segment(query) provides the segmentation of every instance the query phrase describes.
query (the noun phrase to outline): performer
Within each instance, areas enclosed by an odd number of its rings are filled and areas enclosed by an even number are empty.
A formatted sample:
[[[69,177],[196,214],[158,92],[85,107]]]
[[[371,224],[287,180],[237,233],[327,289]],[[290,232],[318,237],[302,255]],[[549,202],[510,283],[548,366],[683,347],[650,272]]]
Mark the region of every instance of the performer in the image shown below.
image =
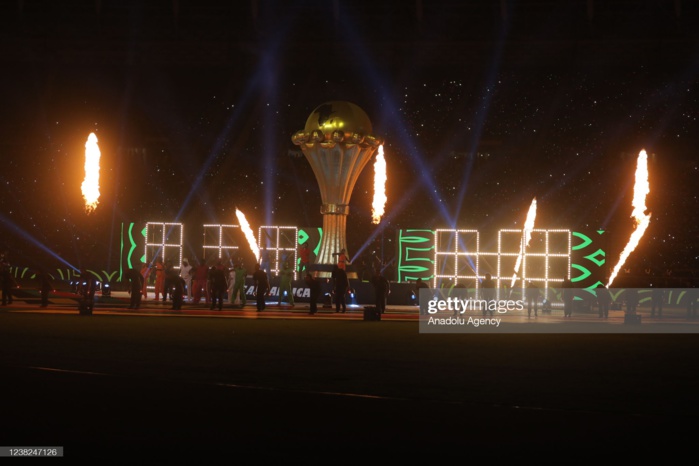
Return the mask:
[[[202,293],[204,293],[205,303],[209,304],[210,301],[208,285],[208,277],[209,269],[206,263],[206,259],[203,257],[194,272],[193,285],[193,303],[197,304],[201,301]]]
[[[380,273],[373,277],[372,283],[373,283],[375,291],[375,299],[376,309],[379,314],[384,314],[386,308],[388,295],[390,292],[390,285],[388,280]]]
[[[186,297],[187,301],[191,303],[192,297],[192,292],[191,288],[192,286],[193,270],[193,266],[189,262],[187,258],[184,258],[182,264],[180,271],[180,277],[185,281]]]
[[[218,306],[218,310],[222,310],[223,303],[223,299],[225,295],[227,286],[226,279],[226,270],[220,258],[216,264],[209,271],[209,277],[211,300],[210,310],[214,310]]]
[[[163,294],[163,298],[166,298],[166,294],[164,289],[165,281],[165,267],[160,257],[156,259],[155,270],[155,299],[157,303],[161,294]]]
[[[142,291],[144,287],[145,282],[142,273],[137,270],[132,268],[128,270],[127,275],[128,279],[130,282],[130,305],[126,308],[131,309],[139,309],[141,303]]]
[[[147,298],[147,289],[148,279],[150,275],[151,271],[151,268],[144,262],[142,262],[142,265],[140,273],[143,278],[142,283],[142,295],[144,300],[148,299]]]
[[[81,298],[78,305],[80,315],[92,315],[94,306],[94,297],[96,290],[96,280],[92,275],[88,274],[85,269],[81,269],[79,285],[77,291]]]
[[[263,271],[267,274],[267,279],[269,283],[271,276],[271,260],[269,251],[267,248],[263,248],[260,253],[261,258],[260,261],[260,266]]]
[[[311,251],[306,242],[301,245],[299,249],[299,255],[300,259],[299,268],[299,272],[302,273],[306,272],[308,269],[310,258]]]
[[[240,304],[241,308],[245,306],[246,302],[245,283],[245,279],[247,275],[247,271],[244,265],[244,262],[242,258],[238,258],[238,261],[234,269],[235,281],[232,294],[231,293],[230,303],[233,304],[235,303],[236,299],[240,299]]]
[[[233,295],[233,291],[236,283],[235,276],[235,268],[236,264],[233,258],[229,256],[227,266],[227,274],[226,278],[227,286],[226,293],[227,299],[229,304],[233,305],[234,301]]]
[[[179,274],[174,267],[174,265],[170,259],[168,259],[165,264],[165,278],[163,288],[163,302],[166,302],[169,295],[172,299],[172,288],[180,278]]]
[[[286,292],[288,297],[288,302],[293,308],[294,304],[294,301],[292,285],[293,271],[289,265],[289,264],[286,260],[283,265],[282,269],[279,273],[280,278],[279,295],[279,305],[281,306],[284,296],[284,292]]]
[[[350,286],[348,277],[346,272],[337,265],[333,269],[332,275],[335,297],[336,313],[340,312],[345,313],[346,311],[346,295]]]
[[[335,253],[332,255],[337,255],[338,257],[337,267],[342,270],[346,270],[346,266],[350,264],[349,258],[347,254],[346,255],[346,251],[343,247],[343,249],[341,249],[340,253]]]
[[[181,310],[183,302],[184,297],[185,285],[186,287],[185,281],[182,277],[178,276],[174,278],[174,282],[172,285],[171,293],[172,301],[172,310]]]
[[[256,266],[256,270],[253,275],[253,280],[255,287],[256,291],[257,311],[262,311],[266,308],[265,297],[269,291],[269,282],[267,277],[267,273],[261,269],[261,265],[258,263]]]
[[[43,269],[40,269],[37,277],[38,277],[40,285],[41,304],[40,307],[44,308],[48,306],[48,298],[50,293],[53,288],[50,275]]]
[[[529,280],[527,284],[526,293],[528,317],[531,317],[531,312],[533,307],[535,317],[537,317],[538,309],[538,303],[540,295],[540,291],[538,287],[530,280]]]
[[[428,284],[424,282],[422,278],[420,276],[415,283],[415,285],[414,292],[416,301],[419,306],[420,294],[420,290],[423,289],[427,289],[429,288]],[[421,306],[420,310],[420,314],[426,315],[427,313],[427,309],[423,310]]]
[[[311,273],[307,273],[305,279],[306,283],[310,290],[310,304],[309,313],[313,316],[317,311],[317,302],[320,296],[320,283],[318,279],[314,277]]]

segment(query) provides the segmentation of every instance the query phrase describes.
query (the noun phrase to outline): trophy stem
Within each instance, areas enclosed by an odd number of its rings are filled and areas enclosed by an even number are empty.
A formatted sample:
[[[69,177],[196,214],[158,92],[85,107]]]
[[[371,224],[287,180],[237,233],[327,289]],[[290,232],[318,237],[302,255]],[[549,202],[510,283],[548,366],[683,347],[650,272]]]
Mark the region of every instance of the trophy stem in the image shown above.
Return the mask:
[[[347,250],[346,241],[346,234],[347,214],[335,214],[327,213],[323,215],[323,235],[321,241],[320,249],[316,261],[317,264],[336,264],[338,258],[337,254],[343,249]],[[330,277],[330,270],[319,270],[318,277]]]

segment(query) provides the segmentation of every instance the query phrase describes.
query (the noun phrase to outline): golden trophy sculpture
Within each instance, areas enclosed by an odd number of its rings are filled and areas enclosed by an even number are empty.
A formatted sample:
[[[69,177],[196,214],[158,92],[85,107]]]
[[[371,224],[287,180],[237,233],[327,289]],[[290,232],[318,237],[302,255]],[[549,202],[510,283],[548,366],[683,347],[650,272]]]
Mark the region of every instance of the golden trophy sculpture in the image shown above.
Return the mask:
[[[309,115],[304,129],[297,132],[292,136],[292,142],[300,148],[311,165],[319,186],[322,199],[321,213],[323,217],[323,233],[315,264],[318,265],[316,275],[320,277],[329,277],[332,266],[337,263],[337,255],[343,248],[351,259],[346,242],[346,229],[350,198],[358,177],[382,141],[372,134],[372,125],[366,113],[359,107],[351,102],[341,101],[331,101],[320,105]],[[356,273],[347,271],[350,278],[356,278]]]

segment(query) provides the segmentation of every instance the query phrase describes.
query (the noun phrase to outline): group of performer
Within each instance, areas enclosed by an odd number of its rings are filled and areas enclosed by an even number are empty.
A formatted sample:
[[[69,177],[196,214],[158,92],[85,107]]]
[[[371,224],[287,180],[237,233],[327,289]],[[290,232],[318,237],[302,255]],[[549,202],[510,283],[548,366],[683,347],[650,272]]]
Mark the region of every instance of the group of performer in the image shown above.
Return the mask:
[[[266,308],[266,299],[271,292],[269,263],[262,260],[255,264],[255,271],[250,275],[242,257],[229,258],[227,265],[219,258],[211,267],[203,257],[195,264],[184,258],[178,271],[170,259],[165,260],[159,256],[150,263],[142,262],[140,268],[128,268],[124,277],[130,296],[129,309],[140,309],[144,300],[149,300],[149,289],[155,302],[164,303],[171,301],[173,310],[179,310],[185,302],[196,304],[203,302],[212,309],[222,310],[224,299],[232,306],[245,307],[247,303],[246,290],[246,278],[251,276],[255,293],[258,312]],[[278,277],[278,305],[295,306],[293,280],[297,271],[310,291],[310,314],[316,314],[321,294],[321,281],[312,270],[312,253],[307,242],[300,245],[298,253],[298,261],[295,265],[293,259],[282,257]],[[336,312],[343,313],[347,311],[347,295],[352,291],[346,269],[351,263],[345,248],[334,254],[337,259],[331,275],[332,295]],[[76,291],[81,296],[80,305],[81,313],[92,313],[95,293],[98,287],[97,279],[86,270],[82,268]],[[7,254],[2,254],[0,261],[3,289],[3,305],[11,304],[13,283]],[[377,306],[383,313],[388,292],[388,282],[378,271],[372,279],[377,295]],[[36,275],[40,283],[41,306],[46,307],[53,288],[51,275],[40,269]]]
[[[236,305],[242,308],[247,304],[245,282],[248,272],[243,259],[239,257],[234,260],[230,258],[227,265],[219,258],[213,266],[207,265],[206,259],[202,258],[195,266],[185,257],[178,272],[170,260],[164,261],[161,257],[157,257],[152,264],[142,263],[140,270],[130,269],[127,273],[131,297],[129,309],[139,309],[143,301],[148,299],[149,285],[152,286],[155,301],[166,303],[169,296],[172,301],[172,309],[181,309],[183,301],[198,305],[202,301],[212,309],[222,309],[224,298],[231,305]],[[297,271],[310,289],[310,314],[317,313],[317,303],[320,298],[321,282],[311,271],[312,252],[306,242],[299,246],[297,265],[287,258],[283,258],[279,272],[278,305],[285,304],[293,308],[295,304],[292,283]],[[337,312],[346,312],[346,296],[351,289],[346,271],[350,261],[345,249],[341,249],[338,253],[333,254],[338,258],[332,273],[333,292]],[[266,298],[271,290],[270,283],[269,254],[255,265],[255,270],[251,275],[255,292],[258,312],[266,308]]]
[[[223,260],[219,258],[214,265],[209,267],[205,258],[202,258],[196,266],[190,263],[187,258],[183,258],[179,273],[175,268],[170,260],[163,262],[162,258],[157,257],[152,265],[142,262],[140,270],[130,269],[127,277],[130,283],[131,303],[130,308],[138,309],[142,301],[148,299],[148,288],[151,283],[153,288],[155,302],[167,302],[169,297],[173,304],[173,309],[181,309],[182,304],[186,301],[197,305],[203,300],[212,309],[216,308],[221,309],[226,296],[230,304],[237,302],[242,306],[246,305],[245,280],[247,272],[243,259],[239,258],[235,261],[231,258],[228,265],[224,265]]]

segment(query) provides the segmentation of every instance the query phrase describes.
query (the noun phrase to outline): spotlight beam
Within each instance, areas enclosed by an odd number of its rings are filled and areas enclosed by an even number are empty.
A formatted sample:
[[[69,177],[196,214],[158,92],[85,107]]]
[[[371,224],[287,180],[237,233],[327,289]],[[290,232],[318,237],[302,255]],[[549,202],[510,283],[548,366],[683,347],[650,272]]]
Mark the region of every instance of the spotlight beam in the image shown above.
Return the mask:
[[[175,222],[179,220],[191,203],[195,193],[199,193],[202,184],[207,173],[221,151],[226,142],[226,136],[230,133],[234,123],[246,116],[245,109],[253,97],[254,92],[262,85],[264,90],[270,93],[270,100],[276,103],[276,83],[272,78],[277,75],[273,67],[286,30],[290,28],[293,21],[285,21],[286,29],[280,30],[274,40],[268,45],[268,49],[263,52],[265,59],[261,61],[255,72],[251,75],[246,87],[241,94],[241,101],[235,106],[235,110],[228,119],[217,140],[191,186],[192,186],[175,218]],[[273,185],[273,170],[265,170],[265,182],[269,191]],[[264,151],[265,157],[264,159],[268,165],[274,156],[272,148],[266,146]],[[272,191],[266,192],[264,197],[267,204],[266,212],[271,212],[270,208],[273,195]],[[265,113],[266,128],[271,125],[270,112]],[[268,133],[265,140],[274,140]],[[215,219],[215,214],[210,210],[211,217]]]
[[[265,186],[264,188],[265,206],[264,210],[265,216],[265,224],[269,225],[273,224],[273,214],[275,182],[276,172],[274,168],[275,162],[275,145],[273,142],[275,138],[274,123],[274,113],[277,106],[277,95],[276,91],[277,85],[276,79],[275,64],[277,57],[276,51],[271,46],[269,52],[263,56],[261,66],[261,72],[265,78],[263,81],[263,95],[265,99],[263,111],[264,129],[263,127],[264,136],[262,152],[263,152],[263,172]]]
[[[417,148],[418,144],[414,137],[408,131],[396,104],[391,97],[392,92],[377,73],[377,67],[368,59],[371,55],[356,32],[359,28],[346,22],[347,15],[339,15],[343,33],[355,46],[358,51],[357,55],[362,63],[363,74],[368,77],[372,83],[380,89],[380,94],[386,96],[385,103],[385,118],[389,124],[397,129],[404,144],[408,155],[420,174],[419,182],[428,186],[428,191],[443,216],[451,224],[455,223],[442,201],[437,184],[429,176],[430,166],[421,156]]]
[[[241,101],[235,106],[235,110],[227,120],[207,158],[196,176],[186,197],[175,218],[176,223],[180,219],[192,201],[194,195],[199,193],[205,177],[226,143],[226,137],[231,131],[235,123],[246,115],[246,109],[248,104],[252,99],[254,91],[259,85],[267,71],[263,63],[250,78],[244,91],[241,93],[242,97]],[[215,213],[211,212],[212,217],[215,217]]]
[[[69,267],[75,271],[79,271],[79,269],[68,262],[63,258],[23,229],[18,226],[10,219],[1,214],[0,215],[0,219],[3,225],[14,234],[24,240],[27,240],[34,245],[68,267]]]
[[[481,111],[476,114],[475,132],[473,136],[470,153],[475,153],[480,141],[493,97],[498,72],[505,44],[505,40],[508,33],[511,15],[508,15],[502,25],[494,54],[490,64],[485,88],[483,92]],[[469,181],[472,170],[473,163],[473,159],[469,159],[464,172],[463,181],[460,186],[457,204],[453,217],[459,218],[464,198],[469,185]]]

